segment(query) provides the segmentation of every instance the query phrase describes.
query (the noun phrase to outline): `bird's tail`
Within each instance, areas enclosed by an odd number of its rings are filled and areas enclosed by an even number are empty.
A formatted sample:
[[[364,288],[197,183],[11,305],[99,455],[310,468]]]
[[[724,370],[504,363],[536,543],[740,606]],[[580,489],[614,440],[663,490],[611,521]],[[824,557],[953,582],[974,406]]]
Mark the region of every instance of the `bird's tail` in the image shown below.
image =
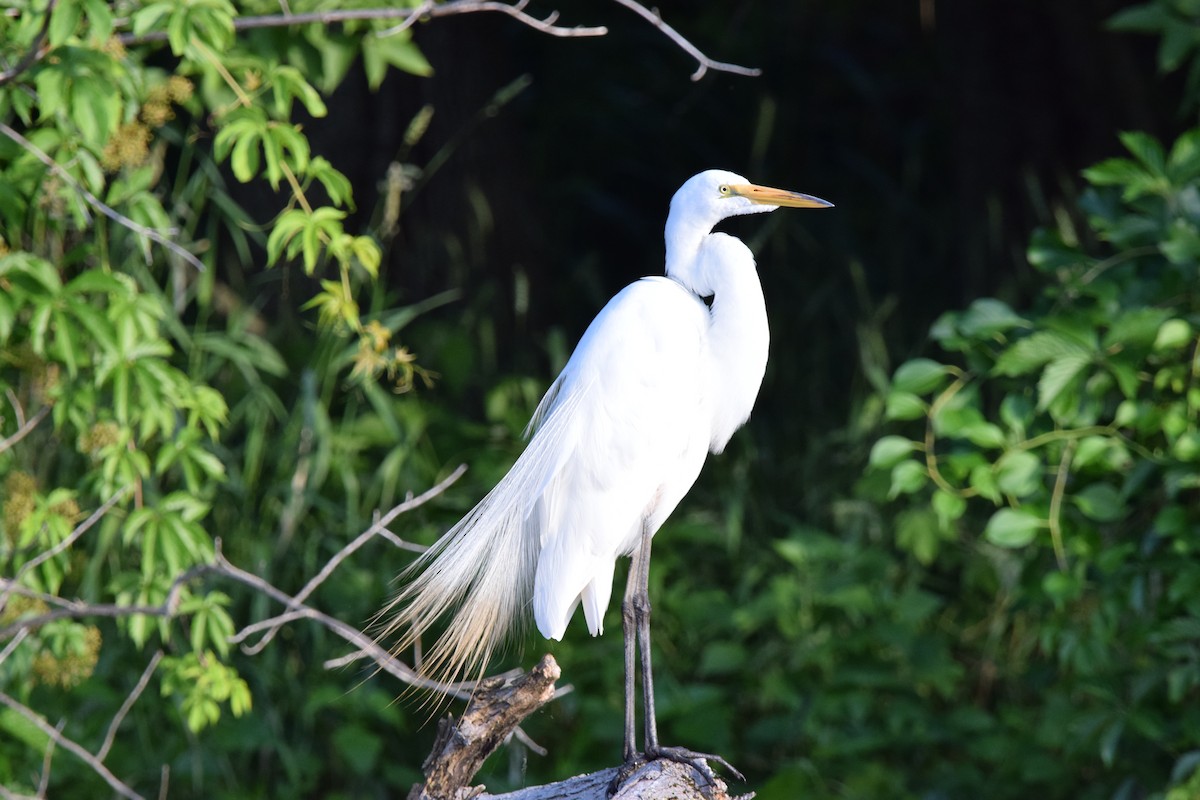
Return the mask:
[[[498,485],[472,510],[400,576],[407,584],[380,614],[381,642],[398,638],[392,653],[405,652],[449,614],[449,621],[439,639],[427,650],[418,670],[424,678],[443,683],[482,677],[489,661],[530,603],[541,543],[533,505],[561,465],[568,408],[554,402],[557,386],[551,388],[534,417],[536,430],[522,455]]]

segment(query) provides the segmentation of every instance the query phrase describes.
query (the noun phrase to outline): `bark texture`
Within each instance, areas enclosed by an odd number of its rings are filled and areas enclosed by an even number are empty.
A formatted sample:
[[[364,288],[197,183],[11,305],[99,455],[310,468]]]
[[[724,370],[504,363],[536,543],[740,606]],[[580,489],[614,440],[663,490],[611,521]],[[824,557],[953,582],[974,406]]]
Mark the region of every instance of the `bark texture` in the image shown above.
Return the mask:
[[[541,786],[530,787],[499,795],[487,794],[484,786],[469,784],[487,757],[499,747],[525,718],[553,698],[560,669],[552,656],[546,655],[533,670],[512,680],[493,678],[483,682],[458,723],[450,716],[440,722],[433,750],[423,765],[426,781],[413,786],[407,800],[665,800],[751,800],[753,793],[735,798],[728,794],[726,785],[719,777],[712,783],[691,766],[666,760],[651,761],[640,766],[610,795],[612,781],[619,771],[616,767]]]

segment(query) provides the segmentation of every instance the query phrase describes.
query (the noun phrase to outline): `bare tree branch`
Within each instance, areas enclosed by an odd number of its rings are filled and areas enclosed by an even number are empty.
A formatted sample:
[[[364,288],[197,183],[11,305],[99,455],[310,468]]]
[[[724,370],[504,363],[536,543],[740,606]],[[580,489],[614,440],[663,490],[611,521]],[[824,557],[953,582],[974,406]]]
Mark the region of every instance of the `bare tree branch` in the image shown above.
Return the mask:
[[[52,16],[57,0],[48,0],[42,25],[29,49],[16,64],[0,73],[0,88],[16,78],[45,56],[48,50],[43,48],[48,32]]]
[[[422,766],[427,780],[413,788],[409,795],[412,800],[434,800],[458,796],[467,786],[486,758],[499,747],[526,717],[553,699],[555,683],[562,673],[553,657],[547,654],[531,671],[511,680],[490,677],[480,683],[461,719],[456,723],[450,716],[440,721],[437,737],[431,754]]]
[[[202,564],[191,568],[175,578],[163,603],[158,606],[137,606],[89,603],[78,600],[68,600],[49,594],[33,590],[18,583],[14,580],[0,577],[0,599],[11,592],[57,606],[55,610],[15,621],[0,630],[0,641],[22,630],[33,630],[58,619],[74,619],[90,617],[118,618],[128,616],[145,615],[159,617],[173,617],[178,607],[183,585],[209,572],[217,571],[212,565]]]
[[[132,707],[148,685],[150,679],[163,656],[163,652],[159,649],[153,656],[137,682],[118,711],[111,720],[104,740],[101,747],[96,754],[97,758],[101,760],[105,759],[115,740],[116,733],[121,723]]]
[[[761,76],[761,69],[744,67],[737,65],[713,60],[708,57],[677,31],[663,20],[656,10],[652,11],[634,0],[613,0],[619,4],[633,11],[653,25],[698,62],[698,67],[691,77],[692,81],[698,81],[711,69],[749,77]]]
[[[50,779],[52,758],[55,751],[56,743],[54,739],[48,739],[46,747],[46,751],[43,758],[42,771],[36,796],[45,799]],[[56,728],[60,734],[65,726],[66,718],[60,720]]]
[[[332,557],[322,568],[294,597],[296,602],[303,602],[323,583],[342,561],[376,535],[385,530],[387,525],[399,515],[420,506],[441,494],[460,478],[466,472],[466,464],[460,464],[447,478],[417,497],[409,499],[395,507]],[[268,628],[267,632],[258,642],[243,647],[244,652],[251,655],[257,654],[272,640],[282,624],[287,621],[280,616],[278,624],[264,626],[262,622],[255,625]]]
[[[18,631],[16,635],[11,640],[0,653],[0,664],[2,664],[17,648],[21,643],[30,633],[29,629],[23,629]]]
[[[402,20],[392,31],[401,30],[424,18],[438,18],[470,13],[493,12],[505,14],[541,32],[560,37],[593,37],[607,34],[606,27],[565,27],[552,24],[558,13],[553,13],[545,20],[540,20],[523,12],[529,0],[521,0],[512,4],[487,0],[450,0],[441,3],[425,2],[416,7],[408,8],[385,7],[354,9],[336,9],[318,12],[241,17],[234,19],[234,28],[238,31],[260,28],[283,27],[311,24],[327,25],[350,21],[375,20]],[[130,45],[167,40],[166,31],[154,31],[142,35],[124,34],[117,37],[123,44]]]
[[[86,764],[107,783],[117,794],[130,800],[145,800],[142,796],[118,778],[94,755],[52,726],[34,711],[5,693],[0,691],[0,703],[25,717],[60,747],[66,749]]]
[[[0,122],[0,132],[24,149],[44,164],[64,181],[92,207],[105,216],[138,235],[151,240],[172,251],[203,273],[206,269],[205,265],[193,254],[169,238],[179,233],[177,229],[169,229],[161,231],[144,226],[127,217],[101,201],[51,157],[7,124]]]
[[[146,614],[171,618],[178,612],[181,592],[188,583],[210,576],[231,579],[283,605],[284,612],[242,628],[229,642],[237,643],[264,629],[273,632],[286,623],[302,619],[317,621],[355,647],[354,655],[339,661],[345,663],[367,656],[380,668],[407,684],[459,699],[475,699],[476,704],[455,730],[470,729],[463,748],[452,746],[445,753],[456,752],[442,763],[450,778],[468,780],[483,759],[503,741],[513,736],[537,753],[546,752],[520,728],[521,719],[534,705],[518,712],[515,686],[528,686],[516,693],[536,698],[536,704],[546,703],[571,691],[571,686],[553,687],[559,671],[548,657],[531,676],[522,676],[519,669],[483,681],[464,681],[448,684],[428,680],[355,627],[306,605],[305,601],[334,570],[375,535],[383,535],[387,525],[403,514],[436,497],[463,475],[463,466],[423,494],[409,497],[372,523],[371,527],[335,554],[294,597],[259,577],[232,564],[222,552],[220,539],[215,540],[211,563],[195,566],[175,578],[160,606],[138,607],[67,600],[18,584],[19,578],[0,578],[0,597],[18,593],[53,605],[52,611],[20,620],[0,630],[0,639],[12,637],[0,652],[1,663],[38,627],[53,619]],[[24,715],[47,735],[48,746],[43,758],[41,783],[34,800],[44,800],[53,752],[60,747],[76,756],[103,778],[118,795],[135,800],[141,796],[103,765],[112,750],[122,723],[148,687],[164,654],[157,650],[111,719],[101,745],[94,754],[85,749],[37,714],[7,694],[0,693],[0,703]],[[68,538],[29,562],[36,565],[71,546],[126,494],[121,491],[77,527]],[[486,696],[493,698],[492,715],[480,716],[478,701]],[[164,766],[158,797],[165,797],[169,773]],[[25,798],[6,789],[0,789],[0,798]],[[536,690],[528,685],[528,680],[535,680]]]
[[[461,699],[466,699],[477,682],[469,681],[449,684],[428,680],[400,661],[363,632],[350,625],[297,601],[267,581],[235,566],[223,556],[218,538],[214,563],[208,567],[208,571],[227,577],[250,587],[287,607],[293,607],[293,619],[310,619],[318,622],[369,656],[383,670],[412,686],[437,692]]]
[[[85,520],[74,528],[70,534],[53,547],[43,552],[20,567],[17,572],[13,582],[18,584],[24,575],[41,564],[70,547],[73,543],[105,516],[128,492],[129,487],[123,487],[117,491],[103,504]],[[8,592],[0,593],[0,603],[3,602]]]
[[[318,12],[241,17],[233,20],[236,31],[261,28],[319,24],[328,25],[342,22],[362,20],[399,20],[398,24],[376,34],[380,36],[393,35],[409,28],[419,21],[472,13],[488,12],[504,14],[541,33],[558,37],[595,37],[607,35],[608,29],[603,26],[563,26],[556,24],[560,14],[554,10],[541,20],[525,12],[530,0],[518,0],[508,3],[497,0],[424,0],[419,5],[409,8],[386,7],[357,9],[340,9]],[[634,0],[613,0],[652,24],[699,64],[690,79],[698,81],[710,70],[752,77],[760,75],[762,70],[714,60],[709,57],[671,26],[665,22],[657,12]],[[124,34],[117,37],[123,44],[130,45],[166,40],[166,31],[154,31],[142,35]]]
[[[31,432],[45,417],[50,411],[50,406],[44,406],[30,418],[21,422],[17,431],[11,436],[0,441],[0,453],[4,452],[15,445]]]

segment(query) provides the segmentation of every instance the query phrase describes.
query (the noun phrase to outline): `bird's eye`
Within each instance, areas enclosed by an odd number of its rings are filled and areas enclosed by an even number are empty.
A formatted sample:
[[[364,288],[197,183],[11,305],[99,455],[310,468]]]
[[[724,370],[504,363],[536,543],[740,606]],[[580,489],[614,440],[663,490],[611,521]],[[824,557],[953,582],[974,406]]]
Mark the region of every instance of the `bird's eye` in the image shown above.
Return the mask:
[[[719,194],[728,196],[730,193],[730,189],[728,185],[722,185],[718,187]]]

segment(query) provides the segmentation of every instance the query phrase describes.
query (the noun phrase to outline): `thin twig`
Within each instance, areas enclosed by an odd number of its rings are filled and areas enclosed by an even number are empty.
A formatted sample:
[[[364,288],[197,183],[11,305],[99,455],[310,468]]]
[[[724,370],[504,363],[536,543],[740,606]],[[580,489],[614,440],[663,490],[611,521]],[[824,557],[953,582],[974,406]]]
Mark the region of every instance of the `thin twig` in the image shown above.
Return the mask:
[[[424,17],[437,18],[469,13],[486,12],[503,13],[541,32],[558,37],[591,37],[607,35],[607,27],[568,27],[553,25],[554,14],[547,20],[540,20],[522,11],[528,0],[511,4],[486,0],[451,0],[443,3],[424,3],[414,8],[387,7],[356,9],[342,9],[304,13],[240,17],[233,20],[234,30],[239,31],[262,28],[288,27],[311,24],[327,25],[351,21],[380,20],[401,20],[410,24]],[[126,46],[166,40],[167,31],[153,31],[140,35],[122,34],[117,37]]]
[[[6,388],[5,393],[15,414],[18,427],[23,427],[25,423],[24,411],[15,393],[11,388]]]
[[[327,561],[322,568],[294,597],[296,603],[302,603],[327,579],[341,562],[373,537],[385,530],[387,525],[401,514],[418,507],[441,494],[462,476],[467,469],[465,464],[461,464],[444,480],[415,498],[411,498],[396,506]],[[257,643],[243,647],[243,651],[249,655],[257,654],[269,643],[281,625],[290,620],[283,620],[283,616],[276,618],[278,622],[269,629]],[[264,628],[263,623],[256,623],[256,629]]]
[[[513,737],[520,741],[524,746],[538,755],[543,757],[547,755],[549,750],[535,742],[522,728],[518,727],[513,730]]]
[[[77,601],[67,603],[64,607],[14,622],[0,630],[0,641],[22,630],[34,630],[59,619],[75,619],[91,617],[117,618],[140,615],[166,617],[173,615],[166,602],[161,606],[135,606],[111,604],[89,604]],[[0,588],[4,591],[28,596],[37,594],[7,579],[0,579]]]
[[[679,47],[695,59],[699,65],[690,80],[699,81],[709,69],[750,77],[761,76],[761,69],[745,67],[729,63],[716,61],[707,56],[665,21],[656,11],[652,11],[634,0],[613,0],[619,4],[633,11],[656,27]]]
[[[26,436],[41,422],[50,411],[50,406],[44,406],[30,418],[22,423],[14,434],[0,441],[0,454],[14,446]]]
[[[56,744],[54,739],[47,739],[46,751],[43,760],[42,770],[36,797],[45,798],[47,792],[51,774],[51,763]],[[62,718],[59,722],[55,729],[61,734],[66,722],[66,718]]]
[[[4,648],[0,653],[0,664],[2,664],[16,649],[21,643],[30,633],[30,629],[21,629]]]
[[[62,179],[92,207],[105,216],[136,234],[155,242],[177,254],[201,272],[205,271],[206,267],[196,256],[168,237],[178,234],[178,229],[168,229],[164,232],[142,225],[127,217],[101,201],[51,157],[7,124],[0,122],[0,132],[24,149],[44,164]]]
[[[183,585],[215,568],[208,564],[203,564],[191,568],[175,578],[162,604],[158,606],[133,606],[113,604],[91,604],[77,600],[71,601],[49,594],[36,591],[22,585],[11,579],[0,577],[0,597],[12,593],[39,600],[59,608],[46,613],[18,620],[0,630],[0,641],[22,630],[33,630],[58,619],[75,619],[95,616],[114,618],[141,615],[172,618],[178,609]]]
[[[0,703],[25,717],[59,746],[67,750],[85,763],[98,775],[103,778],[116,793],[130,800],[145,800],[142,796],[114,775],[102,762],[80,745],[63,734],[34,711],[5,693],[0,691]]]
[[[512,4],[493,0],[449,0],[445,2],[425,1],[412,8],[390,8],[342,9],[319,12],[242,17],[233,20],[234,30],[239,31],[259,28],[286,27],[310,24],[328,25],[342,22],[368,20],[400,20],[397,24],[375,35],[390,36],[412,27],[418,21],[471,13],[488,12],[504,14],[533,29],[545,34],[563,38],[604,36],[609,32],[606,26],[562,26],[556,24],[559,14],[554,10],[541,20],[525,12],[530,0],[518,0]],[[705,54],[653,11],[635,0],[614,0],[648,21],[697,62],[697,68],[690,78],[697,82],[710,70],[752,77],[760,75],[762,70],[714,60]],[[125,46],[167,40],[166,31],[153,31],[139,35],[127,33],[117,37]]]
[[[153,656],[139,679],[110,723],[103,744],[96,754],[97,758],[101,760],[105,759],[115,740],[116,733],[121,723],[134,704],[146,688],[152,675],[163,656],[163,652],[159,649]]]
[[[240,644],[259,631],[267,630],[272,633],[284,624],[308,618],[305,612],[297,610],[291,610],[260,621],[247,625],[228,638],[229,644]],[[242,648],[245,653],[254,654],[261,652],[261,645],[267,641],[265,637],[254,646]]]
[[[1063,540],[1061,526],[1061,509],[1071,465],[1077,441],[1073,439],[1066,442],[1057,472],[1051,497],[1048,515],[1048,522],[1053,548],[1058,566],[1061,571],[1065,571],[1069,568]]]
[[[81,523],[66,537],[53,547],[43,552],[21,566],[13,580],[18,584],[24,575],[46,561],[64,551],[108,513],[127,493],[129,487],[122,487],[111,497],[85,520]],[[7,593],[0,593],[0,603],[6,598]]]
[[[298,618],[307,618],[318,622],[362,651],[367,652],[380,668],[412,686],[432,690],[464,699],[470,696],[470,690],[477,682],[471,681],[448,684],[430,680],[418,674],[358,629],[311,607],[298,603],[284,592],[260,577],[239,568],[227,560],[221,552],[218,539],[218,545],[211,571],[230,578],[254,589],[287,607],[292,607]]]
[[[48,34],[52,16],[57,0],[49,0],[44,15],[42,26],[29,48],[19,61],[12,67],[0,73],[0,87],[4,86],[26,71],[35,63],[40,60],[48,53],[49,49],[43,49],[43,45]]]

